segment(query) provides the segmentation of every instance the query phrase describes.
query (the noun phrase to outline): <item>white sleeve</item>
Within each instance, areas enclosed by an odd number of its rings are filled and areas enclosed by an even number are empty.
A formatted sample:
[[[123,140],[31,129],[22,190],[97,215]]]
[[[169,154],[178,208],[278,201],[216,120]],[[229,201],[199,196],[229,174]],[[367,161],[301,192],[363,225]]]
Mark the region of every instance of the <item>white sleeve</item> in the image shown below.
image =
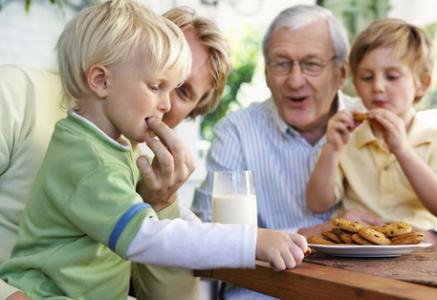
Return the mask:
[[[179,219],[171,220],[164,220],[146,219],[131,243],[126,254],[129,260],[140,263],[166,266],[181,267],[191,269],[228,268],[255,268],[256,235],[257,231],[255,226],[191,222]]]
[[[20,291],[20,290],[12,286],[7,284],[7,283],[0,279],[0,300],[2,300],[6,299],[10,296],[16,292]]]

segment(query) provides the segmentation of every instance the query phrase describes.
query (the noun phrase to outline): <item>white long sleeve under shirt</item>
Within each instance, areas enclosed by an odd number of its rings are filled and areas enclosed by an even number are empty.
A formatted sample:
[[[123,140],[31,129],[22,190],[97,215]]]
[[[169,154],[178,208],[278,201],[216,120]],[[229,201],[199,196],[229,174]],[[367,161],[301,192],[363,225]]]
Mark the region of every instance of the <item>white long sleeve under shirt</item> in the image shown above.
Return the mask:
[[[194,269],[223,268],[255,268],[255,261],[256,238],[257,232],[255,226],[205,223],[194,221],[186,221],[181,219],[169,220],[158,220],[150,218],[144,221],[130,245],[126,254],[129,260],[140,263],[179,267]]]

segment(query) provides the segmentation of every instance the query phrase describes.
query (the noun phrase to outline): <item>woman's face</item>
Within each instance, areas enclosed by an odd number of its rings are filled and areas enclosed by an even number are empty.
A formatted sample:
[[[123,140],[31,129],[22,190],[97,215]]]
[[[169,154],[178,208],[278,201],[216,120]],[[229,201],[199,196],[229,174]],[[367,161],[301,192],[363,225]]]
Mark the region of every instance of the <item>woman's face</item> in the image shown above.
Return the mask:
[[[163,120],[169,127],[174,128],[193,111],[207,91],[210,89],[212,80],[209,69],[209,58],[207,49],[201,42],[193,31],[189,30],[184,32],[185,37],[187,40],[192,52],[192,66],[191,73],[181,86],[175,89],[170,96],[171,106],[171,110],[163,116]]]

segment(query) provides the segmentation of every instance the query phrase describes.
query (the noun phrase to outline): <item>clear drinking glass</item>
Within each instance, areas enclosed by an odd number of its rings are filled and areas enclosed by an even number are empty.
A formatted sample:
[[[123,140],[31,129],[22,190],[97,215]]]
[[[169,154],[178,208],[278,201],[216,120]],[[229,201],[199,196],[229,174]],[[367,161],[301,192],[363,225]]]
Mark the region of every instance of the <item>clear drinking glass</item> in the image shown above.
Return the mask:
[[[213,189],[212,210],[213,212],[212,221],[219,223],[257,225],[257,207],[254,180],[252,171],[221,171],[213,173]]]

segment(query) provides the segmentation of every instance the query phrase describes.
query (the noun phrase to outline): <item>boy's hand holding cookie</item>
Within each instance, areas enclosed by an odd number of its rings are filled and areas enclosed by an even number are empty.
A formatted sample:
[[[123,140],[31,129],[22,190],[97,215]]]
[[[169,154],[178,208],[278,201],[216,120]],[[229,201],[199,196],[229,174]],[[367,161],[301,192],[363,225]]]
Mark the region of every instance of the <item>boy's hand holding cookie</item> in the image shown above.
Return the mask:
[[[386,109],[377,108],[370,111],[369,114],[369,119],[375,130],[381,134],[390,152],[397,156],[397,155],[402,153],[406,150],[411,148],[407,136],[407,126],[401,118],[394,113]]]
[[[181,185],[185,182],[195,169],[194,159],[191,154],[182,141],[175,132],[157,118],[149,118],[146,123],[152,131],[156,134],[156,138],[151,136],[146,139],[147,146],[154,152],[155,156],[150,164],[146,157],[141,156],[137,161],[137,165],[142,176],[143,180],[138,183],[137,191],[142,197],[144,201],[152,206],[156,212],[172,204],[176,199],[175,193]]]
[[[368,119],[368,113],[366,112],[362,112],[354,111],[353,113],[352,111],[354,121],[358,124],[362,123],[363,122]]]
[[[333,151],[337,152],[342,149],[343,146],[348,142],[350,134],[356,127],[357,125],[354,120],[353,114],[348,111],[340,111],[333,116],[329,121],[327,127],[327,142],[331,147]]]
[[[305,252],[309,251],[306,240],[301,234],[289,234],[272,230],[259,228],[257,233],[256,254],[256,258],[269,263],[272,268],[276,271],[282,271],[288,268],[293,268],[303,260]]]

